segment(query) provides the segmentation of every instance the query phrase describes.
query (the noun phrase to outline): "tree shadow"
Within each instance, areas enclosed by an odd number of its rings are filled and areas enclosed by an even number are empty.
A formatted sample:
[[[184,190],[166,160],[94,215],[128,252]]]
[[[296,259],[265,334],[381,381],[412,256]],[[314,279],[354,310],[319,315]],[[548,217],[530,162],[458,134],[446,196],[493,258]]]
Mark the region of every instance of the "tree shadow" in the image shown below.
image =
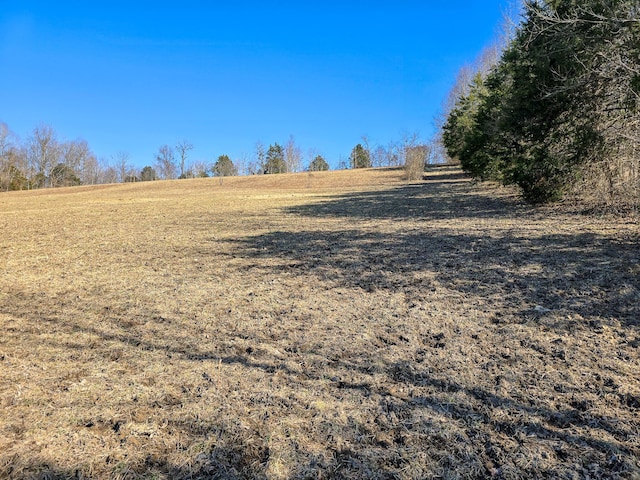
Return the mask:
[[[529,216],[537,214],[535,209],[522,203],[516,196],[496,190],[490,194],[473,189],[464,174],[439,175],[424,183],[385,190],[341,195],[318,202],[284,209],[286,213],[309,218],[332,218],[352,221],[348,229],[269,232],[263,235],[235,240],[243,255],[280,258],[284,261],[277,269],[315,275],[319,278],[332,280],[335,285],[359,286],[368,291],[380,288],[402,289],[415,272],[431,272],[438,282],[464,294],[486,299],[490,297],[512,309],[520,305],[520,315],[530,314],[533,307],[542,306],[542,311],[568,309],[586,317],[613,317],[630,326],[640,326],[640,277],[636,268],[640,261],[640,240],[638,236],[615,238],[594,233],[556,233],[530,234],[518,230],[518,224]],[[414,220],[425,224],[420,232],[399,230],[386,234],[371,228],[358,228],[357,220]],[[479,229],[465,229],[464,222],[469,220],[474,223],[506,220],[514,222],[510,230],[492,232]],[[447,227],[426,224],[436,220],[449,220]],[[420,288],[427,289],[434,285],[422,284]]]
[[[540,403],[528,403],[436,374],[431,367],[418,366],[412,359],[387,361],[375,369],[378,353],[373,349],[355,360],[348,357],[332,359],[321,372],[307,372],[308,380],[334,379],[329,388],[335,399],[343,398],[345,391],[352,391],[363,401],[374,396],[379,399],[377,411],[371,411],[370,422],[350,418],[340,433],[350,441],[337,442],[329,431],[324,438],[327,455],[318,455],[301,445],[296,448],[298,459],[287,478],[397,478],[400,473],[416,467],[417,458],[434,463],[442,475],[464,475],[468,478],[523,478],[567,476],[580,469],[580,476],[595,478],[622,478],[635,468],[632,461],[638,453],[632,439],[636,432],[615,419],[596,414],[577,402],[572,409],[553,408]],[[202,439],[217,438],[217,442],[194,457],[188,465],[175,465],[163,456],[149,455],[141,462],[109,466],[118,478],[152,478],[163,477],[181,479],[229,478],[233,479],[268,478],[267,467],[271,455],[268,444],[269,432],[222,424],[216,418],[202,418],[196,423],[169,418],[164,428],[180,432],[180,438]],[[258,369],[267,374],[279,373],[293,380],[297,373],[271,361],[254,361],[250,355],[225,356],[193,347],[172,347],[161,342],[140,341],[134,333],[114,334],[66,320],[66,327],[71,331],[83,330],[99,336],[104,342],[118,342],[143,354],[153,350],[161,350],[173,355],[178,355],[196,365],[208,360],[237,364],[249,370]],[[67,471],[37,457],[16,459],[22,470],[0,472],[15,480],[92,478],[79,470]],[[547,466],[514,464],[514,455],[501,441],[502,437],[538,448],[551,448],[555,459]],[[34,313],[28,315],[35,322],[56,325],[61,322],[54,316],[44,316]],[[456,434],[447,433],[433,423],[433,418],[440,418],[455,425]],[[619,398],[630,410],[640,408],[640,398]],[[396,390],[409,392],[413,389],[417,392],[398,396]],[[590,465],[599,465],[600,471],[589,471]],[[17,306],[13,314],[21,315]],[[117,424],[110,429],[118,432]],[[1,311],[7,313],[6,305]]]
[[[267,464],[270,460],[269,441],[270,434],[257,428],[248,428],[241,424],[241,417],[235,423],[229,424],[215,418],[198,418],[197,422],[169,418],[164,420],[163,429],[169,431],[172,436],[190,444],[216,439],[211,446],[195,456],[186,464],[176,464],[169,461],[167,456],[150,453],[142,460],[115,460],[109,457],[100,471],[110,471],[113,478],[134,479],[169,478],[176,479],[269,479]],[[276,373],[292,378],[300,373],[290,369],[279,360],[267,357],[260,361],[261,356],[248,352],[244,355],[226,355],[214,349],[208,350],[200,348],[195,344],[177,345],[172,337],[144,340],[134,328],[120,326],[111,331],[106,326],[112,322],[92,322],[88,324],[75,317],[50,308],[47,314],[33,307],[39,304],[67,303],[67,299],[49,299],[41,294],[14,291],[5,293],[6,304],[0,305],[0,314],[26,321],[20,324],[23,338],[40,336],[44,325],[57,334],[47,336],[47,347],[51,349],[84,351],[92,347],[80,343],[67,341],[64,334],[72,335],[79,332],[96,336],[108,347],[101,354],[121,346],[129,352],[136,352],[142,357],[152,352],[161,352],[171,358],[175,356],[192,363],[196,369],[213,364],[236,365],[248,370],[256,370],[271,375]],[[332,454],[318,456],[298,446],[297,455],[305,459],[289,466],[291,470],[289,478],[314,478],[319,475],[331,478],[397,478],[396,474],[386,468],[382,459],[378,462],[363,455],[354,445],[353,449],[337,445],[327,448]],[[86,479],[94,478],[85,468],[67,469],[48,458],[25,454],[15,455],[9,460],[0,456],[0,477],[15,480],[41,480]],[[126,444],[125,421],[114,419],[92,419],[79,428],[95,429],[98,422],[104,427],[95,431],[93,435],[117,435],[122,445]],[[165,324],[175,322],[150,309],[147,319]],[[313,380],[325,379],[326,372],[308,375]],[[336,368],[353,368],[348,364],[336,364]],[[205,371],[202,382],[212,382]],[[359,425],[351,424],[348,429],[358,431]],[[151,403],[152,408],[163,408],[162,404]],[[75,414],[81,417],[83,413],[79,409]],[[110,361],[119,361],[118,357],[111,357]]]
[[[560,311],[577,313],[587,320],[613,318],[630,327],[640,327],[640,282],[636,270],[640,260],[640,251],[636,239],[616,239],[592,233],[564,234],[553,233],[536,236],[508,234],[501,236],[487,236],[480,233],[457,233],[444,229],[432,228],[424,232],[397,233],[390,235],[355,229],[339,231],[278,231],[231,241],[240,256],[257,259],[275,259],[280,261],[262,267],[278,273],[313,277],[331,287],[356,287],[368,292],[384,289],[413,295],[443,288],[458,292],[472,303],[474,299],[494,302],[517,319],[536,314],[535,307],[542,306],[542,312]]]
[[[369,191],[337,195],[333,197],[326,197],[320,202],[290,207],[285,209],[286,213],[310,217],[317,217],[367,219],[418,219],[426,220],[475,218],[473,219],[494,218],[516,218],[526,212],[533,211],[533,207],[526,205],[511,191],[496,188],[492,195],[488,193],[481,194],[471,189],[469,179],[463,172],[436,176],[421,183],[411,184],[380,191]]]
[[[245,451],[242,445],[214,448],[205,454],[201,454],[188,466],[174,464],[164,459],[149,455],[142,461],[134,465],[128,464],[110,465],[111,474],[109,478],[136,479],[145,479],[168,478],[179,480],[194,480],[217,479],[221,480],[262,479],[268,478],[265,473],[263,465],[252,462],[253,457]],[[16,459],[16,468],[10,468],[6,470],[7,478],[13,480],[89,480],[95,478],[104,478],[85,473],[80,469],[67,469],[44,459],[33,458],[28,460],[24,459]]]
[[[596,329],[603,320],[614,317],[630,330],[639,329],[640,303],[637,269],[640,259],[637,238],[616,238],[591,233],[526,235],[510,232],[488,235],[479,230],[467,231],[440,225],[419,231],[396,229],[389,233],[361,224],[358,220],[467,220],[516,219],[529,209],[508,196],[492,199],[470,192],[465,180],[454,175],[446,180],[389,190],[339,196],[318,204],[287,208],[285,213],[299,217],[346,219],[346,228],[279,231],[229,240],[232,254],[253,261],[255,269],[301,277],[327,287],[350,288],[365,296],[379,291],[402,292],[415,304],[428,303],[430,294],[442,290],[458,293],[463,302],[496,304],[514,322],[531,319],[562,332],[568,327],[553,312],[572,312],[582,316],[585,327]],[[424,464],[431,461],[440,478],[581,478],[623,478],[635,470],[637,422],[630,429],[614,419],[588,411],[590,406],[578,402],[570,409],[510,397],[435,373],[433,368],[420,367],[411,359],[380,362],[375,347],[357,360],[347,358],[328,361],[322,371],[307,371],[309,381],[332,379],[328,392],[338,402],[347,390],[363,401],[375,396],[379,407],[367,421],[349,416],[341,444],[328,431],[322,439],[329,454],[320,455],[297,445],[297,462],[289,478],[424,478]],[[171,418],[166,425],[190,438],[226,438],[196,456],[188,466],[172,464],[167,458],[149,456],[142,464],[124,465],[119,478],[267,478],[268,433],[239,428],[221,435],[229,427],[210,417],[197,425]],[[199,345],[196,339],[180,344],[169,338],[143,338],[132,328],[108,329],[67,317],[64,328],[72,332],[80,330],[143,354],[156,351],[179,356],[195,365],[210,361],[287,377],[293,385],[296,372],[270,357],[229,353]],[[9,292],[0,312],[55,327],[61,324],[55,313],[43,314],[35,307],[44,299],[21,292]],[[36,456],[16,460],[25,464],[24,474],[9,472],[8,479],[91,478],[79,471],[67,471]],[[524,445],[550,452],[552,464],[532,455],[529,464],[514,464]],[[628,413],[640,408],[640,398],[610,394],[606,401],[619,402]],[[151,309],[145,313],[146,320],[173,323]],[[451,423],[453,433],[439,427],[434,418]],[[198,245],[198,256],[206,255],[206,246]],[[535,306],[545,306],[549,313],[535,312]],[[59,346],[82,349],[82,344]]]
[[[425,373],[407,384],[430,389],[432,394],[399,399],[388,395],[381,403],[383,409],[394,413],[392,418],[422,418],[423,409],[442,416],[459,428],[461,441],[471,441],[473,448],[472,460],[478,465],[479,474],[470,478],[597,478],[634,478],[640,471],[636,462],[638,450],[633,441],[638,424],[620,428],[617,419],[598,416],[590,412],[573,408],[553,410],[539,406],[533,407],[476,387],[468,388],[447,379],[436,379]],[[421,425],[415,425],[414,420],[406,420],[404,424],[413,424],[416,431],[427,430],[432,426],[428,421]],[[452,392],[465,400],[447,401]],[[397,365],[392,369],[397,376]]]
[[[508,423],[494,421],[484,408],[473,408],[474,402],[476,406],[498,408],[514,411],[521,422],[510,427],[519,429],[526,434],[534,434],[540,439],[552,438],[561,440],[569,445],[579,443],[587,445],[594,450],[620,452],[629,455],[636,453],[624,446],[635,434],[633,430],[623,428],[614,419],[591,412],[576,403],[576,408],[563,410],[552,410],[538,404],[526,405],[511,398],[505,397],[478,387],[467,387],[453,380],[438,378],[428,371],[421,371],[413,366],[411,362],[399,361],[388,366],[388,376],[398,383],[427,388],[433,390],[436,395],[445,392],[463,393],[470,400],[466,407],[456,404],[446,405],[436,397],[417,396],[406,400],[411,407],[435,409],[467,424],[472,418],[475,424],[479,418],[485,425],[504,432],[510,428]],[[570,434],[561,430],[570,426],[585,427],[593,433],[590,437]],[[620,443],[598,439],[598,430],[608,433]],[[552,431],[551,427],[559,427]]]

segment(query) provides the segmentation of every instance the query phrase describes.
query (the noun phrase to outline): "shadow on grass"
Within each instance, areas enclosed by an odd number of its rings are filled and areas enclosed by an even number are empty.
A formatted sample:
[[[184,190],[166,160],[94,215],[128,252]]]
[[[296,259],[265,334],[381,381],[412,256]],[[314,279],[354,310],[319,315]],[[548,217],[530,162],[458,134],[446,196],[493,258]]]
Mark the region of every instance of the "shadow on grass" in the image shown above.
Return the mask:
[[[165,455],[149,454],[143,461],[115,460],[108,458],[100,470],[110,472],[110,478],[136,479],[169,478],[180,480],[217,479],[268,479],[267,466],[270,460],[269,433],[241,425],[240,416],[234,424],[224,423],[215,418],[200,418],[195,421],[174,420],[169,413],[161,428],[187,445],[216,439],[212,446],[195,455],[187,465],[172,464]],[[136,352],[142,357],[152,352],[161,352],[169,358],[175,356],[193,363],[195,369],[202,368],[202,364],[234,364],[250,370],[256,369],[267,374],[283,374],[289,377],[297,376],[299,372],[290,370],[279,361],[257,361],[251,354],[230,356],[199,348],[196,340],[188,345],[176,344],[173,338],[165,337],[154,340],[143,340],[136,328],[119,327],[116,332],[104,330],[98,322],[94,326],[67,314],[54,308],[45,313],[33,307],[42,304],[65,305],[66,299],[48,299],[43,295],[14,291],[5,296],[6,303],[0,306],[0,314],[22,319],[20,336],[34,345],[47,324],[56,335],[47,339],[47,348],[61,350],[92,350],[91,346],[64,340],[64,334],[72,335],[79,332],[95,335],[101,342],[100,354],[115,362],[120,361],[118,357],[109,358],[109,351],[116,351],[122,346],[128,353]],[[397,477],[394,469],[386,469],[384,456],[373,459],[363,455],[354,443],[351,448],[335,444],[328,447],[329,455],[316,455],[299,447],[296,452],[305,460],[288,466],[292,471],[289,478],[314,478],[319,475],[329,478],[363,478],[392,479]],[[82,469],[68,470],[51,460],[28,455],[4,457],[0,451],[0,477],[16,480],[38,479],[42,480],[83,479],[95,478]],[[91,430],[93,435],[121,435],[125,421],[112,419],[98,421],[106,424],[106,428]],[[147,404],[151,408],[175,407],[173,398],[169,398],[167,404],[155,402]],[[275,406],[273,414],[289,415],[282,411],[288,402]],[[91,420],[79,428],[95,429],[95,422]],[[364,428],[352,422],[348,427],[349,432]],[[153,321],[161,317],[150,309],[148,319]],[[205,371],[202,382],[212,381]],[[119,437],[121,445],[125,445],[127,437]],[[116,319],[103,322],[112,326]],[[16,333],[15,328],[9,326],[9,333]],[[324,373],[314,379],[319,380],[325,377]],[[162,317],[162,323],[173,321]],[[335,389],[343,390],[344,386],[339,384]],[[81,459],[72,459],[76,464]],[[112,412],[117,417],[122,414]]]
[[[599,321],[614,317],[630,330],[637,330],[640,316],[639,285],[636,268],[640,260],[637,239],[612,238],[594,234],[542,234],[534,238],[511,231],[491,235],[449,227],[428,227],[427,220],[515,219],[528,209],[508,199],[489,199],[469,192],[463,179],[454,176],[443,181],[379,192],[347,195],[313,205],[289,208],[289,215],[345,219],[351,226],[341,230],[280,231],[233,240],[234,255],[253,261],[255,269],[307,278],[325,286],[360,289],[363,296],[381,290],[404,292],[410,301],[425,302],[434,288],[458,292],[465,301],[496,303],[516,321],[531,316],[533,307],[540,304],[553,311],[575,312],[596,329]],[[342,358],[328,363],[323,371],[307,372],[310,380],[338,378],[346,371],[353,372],[353,381],[340,379],[329,385],[334,399],[342,399],[345,391],[352,391],[361,400],[377,394],[380,409],[372,414],[371,423],[349,419],[342,432],[343,444],[336,442],[330,429],[324,440],[328,456],[298,450],[300,460],[290,478],[411,478],[420,478],[418,462],[432,462],[442,478],[624,478],[634,471],[633,459],[637,457],[637,421],[630,428],[617,421],[588,411],[588,405],[575,404],[575,408],[556,408],[503,396],[484,389],[466,386],[450,378],[443,378],[409,360],[384,364],[374,373],[363,364],[378,365],[375,351],[364,353],[358,364]],[[189,467],[173,465],[164,458],[148,458],[143,464],[124,467],[120,478],[266,478],[269,459],[268,432],[234,431],[222,436],[224,426],[205,418],[199,425],[171,422],[167,425],[191,438],[226,438],[193,459]],[[270,358],[247,355],[226,355],[199,347],[196,341],[181,346],[168,339],[142,340],[136,332],[124,329],[108,332],[99,327],[67,323],[67,329],[80,329],[98,336],[102,341],[118,343],[141,352],[162,351],[192,361],[194,365],[210,360],[292,377],[297,374]],[[34,306],[43,299],[17,294],[6,297],[12,305],[0,306],[0,313],[29,318],[33,323],[59,324],[55,315],[41,315]],[[425,220],[423,231],[397,229],[392,235],[358,226],[357,220],[401,220],[416,219]],[[27,460],[29,475],[8,478],[84,478],[80,472],[64,471],[36,458]],[[618,401],[627,412],[640,409],[640,398],[609,396],[607,401]],[[528,444],[547,449],[554,458],[544,465],[543,457],[517,450]],[[397,397],[390,388],[419,389],[420,394]],[[434,415],[452,424],[451,433],[433,423]],[[549,325],[563,331],[566,324]],[[148,319],[155,319],[155,312],[148,311]],[[515,465],[518,458],[530,464]],[[287,414],[281,407],[275,414]]]
[[[302,216],[319,217],[366,219],[414,219],[418,218],[426,220],[459,218],[458,219],[469,218],[481,219],[486,218],[513,218],[532,209],[513,195],[504,194],[497,196],[475,194],[469,189],[470,181],[463,173],[453,173],[446,175],[441,175],[424,183],[412,184],[387,190],[353,193],[329,198],[317,203],[291,207],[285,212]]]
[[[437,410],[473,429],[474,425],[482,424],[510,436],[516,436],[518,432],[523,436],[533,437],[542,440],[556,440],[568,445],[583,445],[594,451],[613,452],[634,457],[638,449],[631,449],[624,446],[629,444],[635,435],[634,428],[624,428],[614,419],[589,412],[575,401],[575,408],[554,410],[533,404],[527,405],[512,398],[504,397],[477,387],[469,388],[450,379],[439,379],[429,372],[416,369],[410,362],[402,361],[389,366],[388,373],[391,378],[400,383],[432,389],[436,397],[413,397],[406,402],[408,408],[428,408]],[[520,421],[514,422],[499,421],[492,417],[487,407],[498,408],[511,412]],[[470,400],[465,404],[443,402],[437,395],[444,392],[462,393]],[[589,429],[589,436],[571,433],[571,427],[585,428]],[[613,441],[599,440],[598,430],[610,435]],[[625,402],[624,396],[620,396],[620,402]]]
[[[336,429],[337,442],[330,426],[322,440],[329,454],[319,456],[299,446],[296,451],[298,458],[289,478],[306,478],[322,475],[328,478],[396,478],[420,461],[431,463],[431,470],[467,478],[532,478],[542,476],[550,478],[568,478],[578,470],[582,478],[622,478],[634,469],[633,460],[639,454],[633,440],[638,427],[596,414],[578,403],[571,409],[558,409],[505,397],[484,389],[465,385],[450,378],[437,377],[432,366],[427,368],[410,360],[379,363],[376,351],[367,351],[353,361],[349,357],[332,359],[321,369],[305,373],[312,389],[315,382],[333,378],[328,390],[335,399],[344,399],[346,390],[355,392],[354,399],[363,401],[373,395],[379,398],[379,409],[371,411],[371,421],[363,422],[350,418],[348,423]],[[270,453],[268,445],[269,432],[218,423],[215,418],[202,418],[196,423],[169,419],[164,428],[180,432],[178,437],[196,442],[200,439],[219,439],[212,447],[195,456],[188,466],[171,464],[164,456],[148,456],[144,462],[107,466],[118,478],[155,478],[162,476],[179,479],[229,478],[233,479],[266,478]],[[71,332],[81,330],[100,336],[103,341],[119,343],[144,355],[147,351],[160,350],[193,362],[194,368],[207,360],[238,365],[270,374],[278,373],[296,384],[300,373],[290,370],[274,359],[254,360],[251,355],[224,356],[202,350],[195,346],[179,347],[160,341],[141,341],[135,333],[109,333],[66,319],[64,326]],[[0,473],[15,479],[39,478],[46,479],[91,478],[76,471],[65,471],[37,458],[20,458],[16,463],[24,463],[23,474],[0,469]],[[514,465],[514,453],[504,445],[504,439],[551,449],[555,458],[546,465]],[[62,323],[55,317],[29,313],[14,302],[14,308],[2,307],[0,312],[29,318],[38,325],[45,322],[54,328]],[[640,408],[640,398],[619,397],[619,401],[630,410]],[[433,418],[439,417],[452,424],[455,434],[433,424]],[[399,387],[405,392],[417,387],[421,394],[399,397],[391,391]],[[271,414],[286,416],[288,406],[275,404]],[[39,328],[33,332],[24,329],[24,335],[39,335]],[[22,295],[21,302],[34,300]],[[600,470],[589,471],[596,464]]]
[[[273,478],[267,474],[264,464],[258,466],[246,463],[251,458],[241,446],[230,448],[215,448],[205,454],[199,454],[189,467],[176,465],[161,459],[147,458],[145,462],[135,466],[123,465],[114,467],[108,478],[129,479],[147,479],[168,478],[178,480],[256,480]],[[302,467],[304,474],[277,478],[317,478],[394,480],[398,478],[397,474],[378,465],[372,466],[368,461],[349,449],[337,450],[331,461],[310,454],[308,464]],[[107,478],[101,476],[95,477],[90,474],[85,474],[80,470],[67,470],[46,460],[39,461],[35,459],[26,465],[21,465],[20,472],[10,468],[6,471],[8,480],[91,480],[95,478]]]
[[[312,277],[330,287],[357,287],[368,293],[383,289],[406,293],[409,298],[424,299],[428,292],[443,288],[460,293],[470,302],[495,302],[502,312],[511,313],[516,321],[539,314],[533,310],[538,305],[551,311],[572,312],[597,323],[604,319],[615,318],[628,327],[640,327],[640,282],[636,268],[640,261],[640,250],[635,239],[615,239],[590,233],[570,234],[545,234],[535,237],[510,232],[501,237],[432,228],[421,232],[399,233],[388,235],[363,230],[274,232],[233,241],[242,256],[255,259],[258,266],[263,259],[278,259],[274,265],[260,267],[279,273]]]
[[[264,467],[248,464],[246,460],[251,458],[240,446],[229,448],[215,448],[207,454],[200,454],[189,467],[171,464],[165,460],[148,456],[145,461],[135,465],[120,464],[110,466],[111,473],[108,478],[135,479],[145,479],[168,478],[179,480],[196,480],[217,479],[221,480],[252,479],[266,479]],[[22,459],[17,459],[16,468],[8,468],[5,473],[10,480],[74,480],[100,478],[84,473],[80,470],[67,470],[48,461],[34,459],[24,465]]]
[[[333,286],[360,287],[366,291],[385,289],[425,292],[436,286],[415,278],[419,272],[428,272],[441,285],[468,296],[496,301],[518,316],[531,315],[533,308],[539,305],[550,310],[569,310],[585,317],[615,318],[629,326],[640,327],[640,277],[636,266],[640,263],[640,240],[636,238],[615,238],[589,233],[564,234],[551,233],[534,236],[518,232],[518,221],[537,222],[526,217],[536,211],[512,195],[495,196],[474,190],[465,174],[453,172],[423,183],[381,191],[346,194],[310,204],[286,208],[284,213],[310,218],[332,218],[346,221],[349,229],[277,231],[257,236],[244,237],[232,242],[240,256],[258,259],[279,259],[280,264],[271,268],[276,272],[312,276]],[[407,232],[400,229],[391,234],[357,227],[357,220],[417,220]],[[505,219],[514,221],[511,230],[492,232],[464,228],[464,221],[481,222]],[[429,220],[447,220],[454,222],[445,228],[428,225]]]

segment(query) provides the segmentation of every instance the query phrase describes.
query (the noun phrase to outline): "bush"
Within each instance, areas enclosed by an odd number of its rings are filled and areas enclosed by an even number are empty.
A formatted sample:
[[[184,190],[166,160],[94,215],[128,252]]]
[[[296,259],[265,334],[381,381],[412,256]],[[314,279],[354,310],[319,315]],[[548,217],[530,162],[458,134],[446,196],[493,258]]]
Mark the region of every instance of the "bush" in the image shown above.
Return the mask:
[[[428,151],[426,146],[408,147],[405,153],[405,163],[404,168],[405,174],[405,178],[410,181],[422,179],[424,173],[426,160],[428,156]]]

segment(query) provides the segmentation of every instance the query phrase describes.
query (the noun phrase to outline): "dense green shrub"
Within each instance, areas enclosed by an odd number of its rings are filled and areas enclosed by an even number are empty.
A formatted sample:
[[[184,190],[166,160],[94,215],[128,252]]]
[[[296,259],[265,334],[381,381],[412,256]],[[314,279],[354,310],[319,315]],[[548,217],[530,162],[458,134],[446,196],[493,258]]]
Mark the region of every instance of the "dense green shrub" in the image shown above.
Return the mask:
[[[467,94],[458,99],[443,128],[443,141],[449,155],[460,160],[462,167],[476,178],[496,180],[519,186],[527,200],[534,203],[555,201],[579,185],[587,184],[598,171],[611,173],[613,164],[617,168],[615,185],[627,181],[627,190],[639,184],[640,176],[628,174],[638,168],[619,167],[621,157],[637,166],[638,158],[630,154],[638,145],[640,82],[637,73],[640,69],[640,31],[636,2],[628,0],[592,0],[584,2],[557,0],[527,2],[523,21],[499,61],[486,76],[476,76]]]

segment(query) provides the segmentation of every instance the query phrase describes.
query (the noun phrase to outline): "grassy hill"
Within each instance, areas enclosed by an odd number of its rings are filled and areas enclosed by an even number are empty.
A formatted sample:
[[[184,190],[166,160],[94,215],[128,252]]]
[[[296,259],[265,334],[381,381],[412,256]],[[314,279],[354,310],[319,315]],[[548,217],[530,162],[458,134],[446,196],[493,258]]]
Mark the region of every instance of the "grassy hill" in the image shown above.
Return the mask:
[[[454,168],[429,171],[422,182],[406,183],[400,170],[370,170],[113,185],[0,194],[0,478],[504,478],[640,478],[640,230],[635,219],[589,217],[564,209],[527,207],[510,189],[474,184]]]

